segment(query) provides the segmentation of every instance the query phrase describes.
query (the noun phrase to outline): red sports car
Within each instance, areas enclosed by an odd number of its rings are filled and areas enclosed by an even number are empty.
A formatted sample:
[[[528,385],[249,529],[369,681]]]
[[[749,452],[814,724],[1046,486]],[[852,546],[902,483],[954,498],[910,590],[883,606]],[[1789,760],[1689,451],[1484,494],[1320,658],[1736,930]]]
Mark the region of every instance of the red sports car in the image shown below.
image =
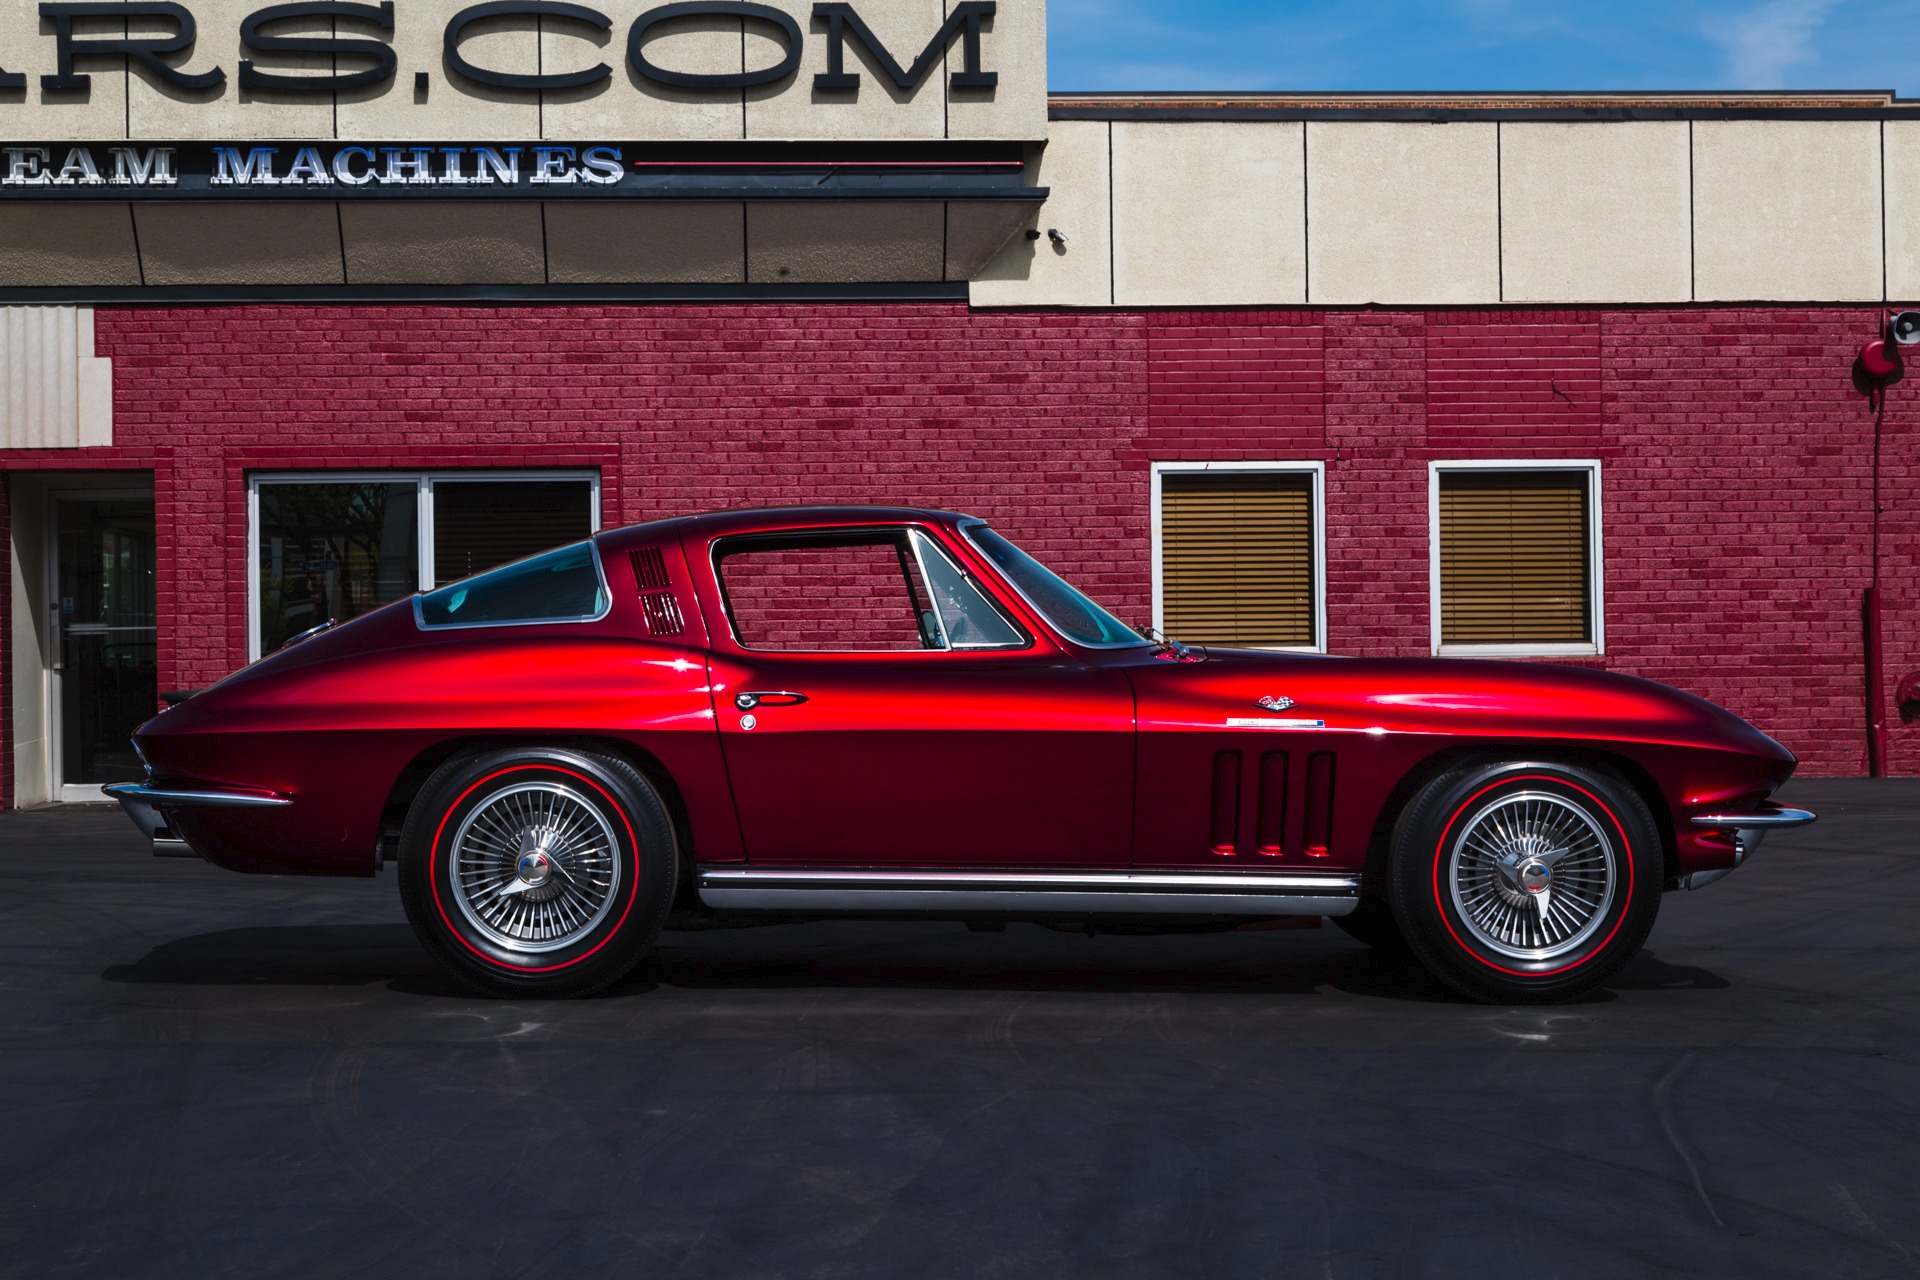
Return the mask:
[[[1669,686],[1585,669],[1481,660],[1365,660],[1188,646],[1133,631],[979,519],[926,509],[824,507],[720,513],[641,524],[516,562],[310,635],[151,719],[136,735],[149,780],[110,788],[162,853],[190,853],[235,871],[367,876],[394,861],[405,907],[424,944],[466,983],[494,995],[587,995],[628,974],[672,919],[878,916],[1188,928],[1291,915],[1330,916],[1367,944],[1405,949],[1459,992],[1496,1002],[1562,1000],[1600,985],[1644,944],[1665,891],[1706,885],[1743,863],[1764,831],[1814,819],[1768,801],[1796,763],[1780,744],[1728,712]]]

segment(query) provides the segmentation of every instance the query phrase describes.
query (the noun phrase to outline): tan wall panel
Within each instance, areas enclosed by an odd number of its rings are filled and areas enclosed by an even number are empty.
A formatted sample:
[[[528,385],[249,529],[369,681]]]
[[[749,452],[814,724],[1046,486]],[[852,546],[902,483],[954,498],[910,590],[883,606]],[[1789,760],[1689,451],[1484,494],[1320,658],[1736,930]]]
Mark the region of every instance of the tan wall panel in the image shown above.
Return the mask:
[[[1685,121],[1603,123],[1507,123],[1501,127],[1503,295],[1507,302],[1676,302],[1691,297],[1688,127]]]
[[[742,204],[719,202],[659,202],[638,200],[550,202],[545,207],[548,277],[555,284],[606,283],[742,283],[745,279],[745,213]]]
[[[383,85],[342,92],[337,109],[338,135],[342,140],[530,140],[538,138],[540,109],[536,91],[496,89],[454,76],[446,67],[442,55],[445,23],[461,5],[415,5],[396,3],[393,44],[399,63],[395,77]],[[470,63],[498,71],[530,74],[538,71],[539,47],[532,17],[487,20],[470,27],[460,49]],[[431,79],[424,102],[418,100],[414,85],[416,71],[427,71]]]
[[[0,0],[0,68],[26,76],[26,89],[0,97],[0,133],[13,140],[114,140],[126,138],[126,76],[123,57],[78,60],[74,70],[91,76],[91,86],[83,93],[45,94],[39,78],[56,72],[56,46],[49,23],[46,35],[42,36],[37,0]],[[89,20],[81,26],[82,33],[117,34],[119,30],[102,21]]]
[[[579,24],[556,25],[542,34],[544,66],[549,70],[583,69],[600,60],[613,70],[609,79],[583,89],[544,92],[542,113],[545,137],[566,140],[670,140],[737,139],[743,136],[744,114],[741,91],[685,90],[662,85],[633,73],[627,57],[627,37],[635,17],[653,5],[652,0],[623,0],[619,3],[594,5],[614,22],[608,43],[597,48],[577,34],[587,30]],[[645,45],[648,58],[662,68],[699,74],[738,74],[743,67],[742,22],[739,18],[699,17],[659,25]]]
[[[970,299],[975,306],[1106,306],[1111,304],[1110,238],[1109,125],[1102,121],[1054,121],[1046,148],[1029,150],[1038,156],[1029,166],[1029,183],[1049,188],[1049,198],[1030,214],[1021,233],[1015,235],[970,284]],[[1068,237],[1065,246],[1053,244],[1044,233],[1051,227]],[[1025,230],[1041,231],[1039,239],[1028,239]]]
[[[540,204],[529,202],[436,202],[405,200],[344,202],[339,206],[347,267],[348,284],[539,284],[545,281]]]
[[[135,204],[134,209],[144,281],[147,285],[232,284],[342,284],[339,228],[333,202],[319,201],[309,203],[263,202],[204,204]]]
[[[1884,125],[1886,258],[1886,293],[1889,298],[1908,301],[1920,296],[1920,122],[1889,121]]]
[[[0,204],[0,287],[139,285],[140,279],[130,206],[116,203],[36,203]]]
[[[112,399],[111,360],[95,356],[93,309],[68,306],[0,306],[0,448],[19,449],[70,448],[112,445]]]
[[[1880,127],[1876,121],[1700,121],[1693,124],[1695,295],[1699,300],[1842,301],[1882,298]]]
[[[937,281],[943,277],[944,209],[940,202],[842,201],[795,201],[747,205],[748,279],[754,283],[835,283]]]
[[[1302,304],[1305,300],[1305,203],[1302,123],[1189,122],[1112,124],[1114,298],[1119,305]]]
[[[1334,123],[1311,122],[1306,125],[1309,216],[1309,298],[1319,304],[1459,304],[1492,302],[1499,298],[1497,140],[1494,124]]]
[[[945,134],[944,71],[937,65],[911,94],[903,93],[875,63],[857,39],[847,39],[844,69],[862,79],[857,91],[817,92],[813,78],[827,69],[826,22],[811,20],[812,0],[783,0],[775,6],[792,14],[806,39],[798,73],[795,78],[746,90],[747,137],[757,140],[824,138],[942,138]],[[909,67],[945,19],[941,0],[875,0],[856,9],[901,67]],[[784,52],[769,24],[746,24],[747,66],[756,68],[775,64]]]
[[[215,138],[236,143],[249,139],[331,139],[334,127],[332,91],[242,93],[239,88],[240,24],[247,15],[265,6],[258,0],[193,0],[188,6],[198,26],[191,59],[177,65],[182,72],[199,73],[217,67],[225,73],[225,83],[208,91],[185,91],[162,85],[138,68],[129,79],[131,136],[138,139]],[[261,71],[289,74],[333,71],[331,55],[272,55],[261,63]],[[270,35],[329,35],[333,26],[325,18],[273,24]],[[136,26],[136,33],[166,34],[172,24]]]
[[[998,0],[996,15],[983,23],[982,69],[997,73],[1000,82],[993,90],[947,90],[947,136],[957,139],[1043,140],[1048,136],[1046,89],[1046,6],[1044,0]],[[958,42],[948,48],[948,72],[960,69],[962,50]],[[951,13],[954,0],[947,0],[946,9]]]

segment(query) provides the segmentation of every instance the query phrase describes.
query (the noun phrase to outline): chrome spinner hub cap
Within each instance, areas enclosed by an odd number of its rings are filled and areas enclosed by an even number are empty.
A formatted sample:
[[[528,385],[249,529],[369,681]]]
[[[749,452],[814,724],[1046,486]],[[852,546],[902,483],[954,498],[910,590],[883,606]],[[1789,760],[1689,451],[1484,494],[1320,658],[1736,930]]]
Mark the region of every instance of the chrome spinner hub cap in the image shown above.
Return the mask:
[[[602,812],[572,788],[553,782],[522,783],[494,793],[465,816],[454,834],[451,851],[453,896],[469,923],[496,945],[516,952],[543,953],[573,945],[593,931],[609,914],[621,879],[614,832]]]
[[[1531,961],[1551,960],[1579,949],[1601,925],[1614,899],[1619,871],[1618,854],[1605,832],[1583,808],[1552,792],[1524,792],[1505,795],[1473,813],[1446,852],[1446,875],[1456,913],[1477,942],[1500,955]]]

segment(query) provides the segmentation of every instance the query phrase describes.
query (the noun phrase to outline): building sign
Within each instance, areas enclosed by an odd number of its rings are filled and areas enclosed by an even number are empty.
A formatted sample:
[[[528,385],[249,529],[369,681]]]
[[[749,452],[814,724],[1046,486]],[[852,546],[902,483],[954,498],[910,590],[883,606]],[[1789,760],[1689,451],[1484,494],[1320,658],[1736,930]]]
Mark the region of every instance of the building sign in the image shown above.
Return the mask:
[[[624,61],[634,77],[680,90],[730,92],[784,81],[797,76],[806,39],[793,14],[767,4],[719,0],[692,0],[656,6],[639,14],[625,32]],[[614,25],[606,13],[568,0],[489,0],[454,12],[440,35],[442,61],[456,90],[466,84],[531,93],[584,88],[612,79],[614,70],[597,52]],[[359,89],[390,84],[402,70],[391,40],[395,25],[394,0],[376,4],[342,0],[304,0],[257,9],[239,21],[240,57],[233,72],[240,90],[262,96]],[[91,89],[91,66],[123,57],[160,86],[184,92],[210,92],[227,83],[228,69],[219,65],[189,73],[178,64],[191,61],[200,26],[189,6],[169,0],[54,0],[37,5],[45,39],[53,43],[54,72],[37,77],[42,93],[76,93]],[[959,66],[945,77],[951,89],[991,90],[999,78],[984,62],[983,31],[997,11],[993,0],[965,0],[930,32],[922,48],[890,49],[851,3],[814,3],[810,15],[824,30],[826,69],[812,76],[811,90],[828,95],[857,93],[862,78],[845,52],[855,46],[901,91],[917,90],[957,45]],[[722,72],[685,69],[662,62],[647,47],[650,38],[677,23],[714,18],[734,19],[773,40],[781,54],[766,66]],[[579,57],[549,70],[505,70],[470,56],[468,38],[478,24],[498,25],[516,20],[544,33],[577,35]],[[6,67],[21,51],[0,47],[0,91],[27,88],[27,74]],[[336,35],[290,34],[287,26],[330,19]],[[332,72],[293,69],[287,59],[310,59],[327,55],[336,66]],[[415,89],[426,90],[430,72],[415,69]],[[128,34],[134,27],[159,29],[160,34]]]
[[[807,145],[750,144],[572,143],[252,143],[86,144],[40,141],[0,144],[0,201],[34,197],[64,201],[89,199],[272,199],[385,197],[552,199],[572,196],[695,199],[885,198],[890,199],[1038,198],[1042,191],[1023,186],[1025,163],[1018,145],[984,143]]]

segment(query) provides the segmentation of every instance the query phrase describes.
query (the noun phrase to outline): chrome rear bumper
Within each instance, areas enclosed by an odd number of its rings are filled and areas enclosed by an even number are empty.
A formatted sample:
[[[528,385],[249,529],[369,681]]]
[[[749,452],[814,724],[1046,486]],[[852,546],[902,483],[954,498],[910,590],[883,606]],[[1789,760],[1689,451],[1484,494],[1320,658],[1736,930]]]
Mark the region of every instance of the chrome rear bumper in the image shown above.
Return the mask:
[[[152,843],[152,851],[157,856],[188,857],[198,856],[190,846],[171,831],[160,805],[241,808],[279,807],[292,804],[287,798],[267,794],[203,789],[161,788],[142,783],[122,783],[103,786],[102,791],[117,800],[133,822]]]
[[[1733,831],[1735,847],[1735,865],[1731,867],[1691,873],[1680,878],[1680,886],[1690,890],[1704,887],[1724,877],[1743,864],[1770,830],[1804,826],[1815,821],[1817,815],[1807,810],[1788,808],[1778,808],[1750,813],[1716,813],[1696,816],[1690,820],[1694,826]]]

